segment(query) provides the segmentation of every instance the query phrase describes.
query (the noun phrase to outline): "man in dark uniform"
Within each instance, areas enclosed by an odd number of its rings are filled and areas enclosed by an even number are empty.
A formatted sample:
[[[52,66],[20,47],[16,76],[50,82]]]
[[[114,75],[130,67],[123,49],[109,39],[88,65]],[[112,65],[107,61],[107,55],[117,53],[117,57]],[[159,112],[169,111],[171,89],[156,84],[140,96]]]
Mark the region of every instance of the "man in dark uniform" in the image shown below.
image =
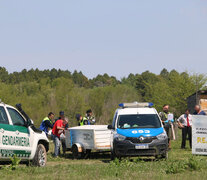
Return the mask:
[[[94,125],[96,123],[95,118],[93,115],[93,113],[91,109],[90,109],[86,111],[86,115],[83,119],[85,122],[85,120],[88,121],[88,125]]]
[[[83,119],[82,115],[78,114],[76,114],[76,118],[78,122],[78,126],[88,125],[88,121],[87,120],[83,120]]]
[[[50,112],[47,117],[44,118],[40,126],[40,130],[44,131],[48,137],[48,132],[49,128],[52,129],[53,127],[53,125],[54,113]]]
[[[169,149],[171,149],[171,138],[170,140],[171,136],[171,125],[169,121],[167,122],[166,122],[168,119],[168,115],[171,114],[173,114],[169,112],[169,105],[165,104],[163,107],[163,111],[159,113],[159,115],[161,119],[164,126],[164,128],[167,134],[169,141]]]

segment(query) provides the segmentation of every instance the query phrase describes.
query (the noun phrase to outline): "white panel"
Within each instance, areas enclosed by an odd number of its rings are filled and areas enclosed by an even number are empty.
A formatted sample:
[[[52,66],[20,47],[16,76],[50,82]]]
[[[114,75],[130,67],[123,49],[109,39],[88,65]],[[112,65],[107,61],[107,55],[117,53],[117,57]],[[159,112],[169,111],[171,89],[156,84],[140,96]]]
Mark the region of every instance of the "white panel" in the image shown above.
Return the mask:
[[[69,128],[70,129],[66,131],[66,147],[69,148],[71,147],[71,142],[72,140],[72,144],[78,143],[81,144],[84,149],[96,149],[101,150],[101,149],[105,150],[106,149],[110,149],[111,132],[112,131],[107,129],[107,125],[92,125],[88,126],[81,126]]]
[[[65,135],[66,139],[65,137],[66,144],[66,148],[71,148],[71,143],[70,130],[66,130],[65,133]]]
[[[194,154],[207,155],[207,116],[201,115],[195,115],[193,116],[192,133],[192,153]]]
[[[72,144],[78,143],[82,145],[81,146],[85,149],[93,149],[94,147],[94,135],[93,130],[77,130],[71,129],[70,132],[71,130]]]
[[[103,135],[109,136],[107,135],[111,134],[111,131],[110,130],[106,131],[102,131],[96,130],[95,131],[96,136]]]
[[[68,129],[76,129],[81,130],[79,129],[83,130],[81,129],[88,130],[86,129],[91,130],[89,129],[96,130],[107,130],[107,125],[86,125],[82,126],[78,126],[70,128]]]
[[[157,114],[157,111],[153,108],[126,108],[122,109],[118,109],[118,114],[120,115],[135,114]]]
[[[95,139],[96,149],[111,149],[110,143],[111,137],[111,130],[105,129],[107,130],[95,130]]]

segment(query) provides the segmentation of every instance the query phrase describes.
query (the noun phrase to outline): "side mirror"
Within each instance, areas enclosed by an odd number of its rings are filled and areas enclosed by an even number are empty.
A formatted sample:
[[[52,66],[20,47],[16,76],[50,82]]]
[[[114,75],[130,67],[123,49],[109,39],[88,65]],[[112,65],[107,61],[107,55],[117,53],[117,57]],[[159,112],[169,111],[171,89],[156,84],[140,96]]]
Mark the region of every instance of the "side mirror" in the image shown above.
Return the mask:
[[[30,119],[28,119],[26,125],[28,127],[32,125],[33,125],[33,121]]]
[[[108,128],[110,130],[116,129],[111,125],[108,125],[107,129]]]

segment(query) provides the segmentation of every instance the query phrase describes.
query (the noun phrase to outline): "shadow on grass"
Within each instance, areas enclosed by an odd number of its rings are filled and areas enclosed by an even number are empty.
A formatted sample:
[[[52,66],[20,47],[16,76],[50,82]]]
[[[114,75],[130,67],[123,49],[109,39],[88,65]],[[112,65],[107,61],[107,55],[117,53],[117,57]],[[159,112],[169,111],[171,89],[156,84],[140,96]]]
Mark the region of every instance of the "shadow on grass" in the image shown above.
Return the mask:
[[[91,152],[89,155],[85,156],[78,160],[84,160],[82,159],[89,160],[99,160],[103,162],[104,163],[109,163],[114,160],[111,160],[111,156],[110,152]],[[153,157],[124,157],[120,158],[120,161],[128,159],[126,160],[133,162],[135,159],[143,162],[147,162],[162,161],[161,159],[156,159]],[[76,160],[78,159],[74,159],[74,158],[71,152],[70,151],[66,151],[68,152],[64,155],[60,155],[58,158],[54,158],[51,152],[49,155],[50,159],[50,160],[55,161],[59,161],[61,159],[65,159],[63,158],[67,159]]]

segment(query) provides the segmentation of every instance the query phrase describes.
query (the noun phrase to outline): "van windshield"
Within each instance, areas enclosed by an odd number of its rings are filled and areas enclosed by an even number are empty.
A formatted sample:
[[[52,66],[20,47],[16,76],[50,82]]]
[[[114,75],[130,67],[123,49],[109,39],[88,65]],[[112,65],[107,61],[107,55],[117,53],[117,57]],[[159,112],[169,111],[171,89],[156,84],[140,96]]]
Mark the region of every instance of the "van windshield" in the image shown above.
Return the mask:
[[[126,129],[143,128],[159,128],[161,127],[161,123],[159,118],[157,114],[134,114],[132,115],[119,115],[117,127],[121,129]]]

